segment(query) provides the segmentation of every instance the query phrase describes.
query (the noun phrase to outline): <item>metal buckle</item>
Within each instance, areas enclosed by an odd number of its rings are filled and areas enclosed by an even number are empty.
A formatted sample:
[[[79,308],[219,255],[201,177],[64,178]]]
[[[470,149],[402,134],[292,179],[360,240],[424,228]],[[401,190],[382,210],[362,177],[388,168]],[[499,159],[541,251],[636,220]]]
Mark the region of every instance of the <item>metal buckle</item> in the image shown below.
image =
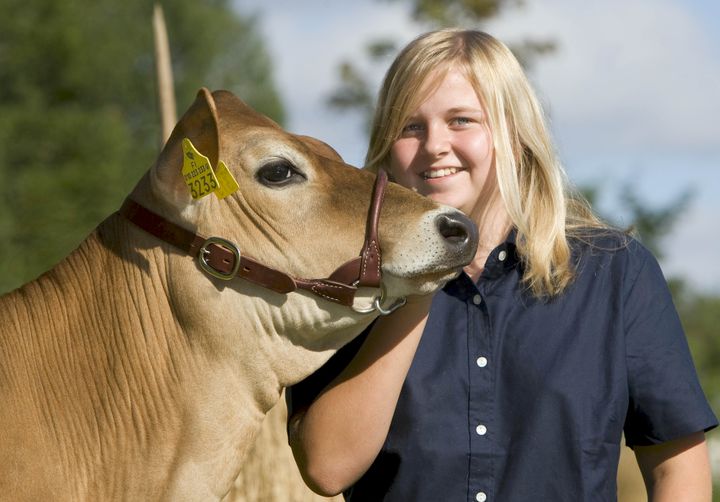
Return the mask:
[[[212,276],[222,280],[229,280],[236,276],[240,266],[241,255],[239,250],[235,244],[225,239],[218,237],[209,237],[204,242],[199,251],[198,257],[200,268],[207,273]],[[231,251],[234,256],[234,262],[232,270],[227,274],[213,268],[207,261],[207,257],[211,251],[207,248],[212,244],[220,245],[230,251]]]

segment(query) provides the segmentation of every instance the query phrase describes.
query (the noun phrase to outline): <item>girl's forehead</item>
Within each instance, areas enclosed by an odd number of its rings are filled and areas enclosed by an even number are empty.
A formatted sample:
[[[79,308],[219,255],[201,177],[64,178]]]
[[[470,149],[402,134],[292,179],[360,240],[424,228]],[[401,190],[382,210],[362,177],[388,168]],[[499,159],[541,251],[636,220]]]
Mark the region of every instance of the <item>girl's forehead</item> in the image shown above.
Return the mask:
[[[419,87],[419,91],[418,95],[425,99],[440,87],[449,74],[457,72],[457,68],[453,65],[447,64],[439,67],[427,73],[422,80]]]
[[[432,70],[424,75],[420,75],[413,86],[414,90],[410,90],[408,98],[406,102],[406,108],[403,114],[408,115],[414,113],[428,98],[434,94],[441,85],[450,70],[450,66],[442,66]]]
[[[436,98],[441,92],[443,97],[451,100],[456,99],[463,101],[465,105],[469,105],[468,100],[482,104],[482,100],[473,79],[468,78],[467,73],[464,69],[454,66],[450,66],[433,72],[422,82],[417,93],[410,100],[407,112],[411,114],[418,110],[426,102]]]

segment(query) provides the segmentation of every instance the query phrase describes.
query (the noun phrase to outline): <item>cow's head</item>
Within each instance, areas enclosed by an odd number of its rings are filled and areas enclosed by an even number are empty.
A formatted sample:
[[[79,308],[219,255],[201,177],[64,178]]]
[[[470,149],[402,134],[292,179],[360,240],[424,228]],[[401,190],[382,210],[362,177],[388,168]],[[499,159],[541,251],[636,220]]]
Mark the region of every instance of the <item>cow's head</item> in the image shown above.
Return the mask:
[[[299,278],[326,278],[342,264],[358,255],[363,245],[375,175],[345,164],[334,150],[318,140],[289,133],[228,92],[202,90],[175,128],[156,164],[133,194],[134,199],[172,221],[204,236],[218,236],[235,243],[241,252],[268,266]],[[179,261],[180,270],[171,271],[169,289],[182,328],[228,348],[238,346],[237,336],[252,336],[255,341],[242,340],[243,348],[267,354],[281,385],[287,385],[310,373],[335,350],[357,334],[378,314],[359,313],[379,291],[370,290],[356,300],[356,310],[303,291],[281,294],[242,280],[224,281],[205,275],[191,259]],[[382,257],[382,286],[386,305],[403,296],[431,293],[459,272],[473,258],[478,238],[473,224],[457,210],[441,206],[392,182],[386,189],[380,215],[378,231]],[[216,167],[222,160],[240,188],[221,200],[213,194],[194,200],[182,175],[184,138],[189,140]]]

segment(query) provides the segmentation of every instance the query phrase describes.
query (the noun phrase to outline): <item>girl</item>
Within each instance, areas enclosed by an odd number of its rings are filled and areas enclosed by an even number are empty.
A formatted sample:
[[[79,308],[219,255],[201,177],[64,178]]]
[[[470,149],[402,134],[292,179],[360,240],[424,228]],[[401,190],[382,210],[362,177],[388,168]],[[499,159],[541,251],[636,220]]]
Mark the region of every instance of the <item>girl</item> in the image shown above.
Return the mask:
[[[321,494],[344,493],[351,501],[607,501],[616,499],[616,475],[622,433],[634,450],[652,500],[711,500],[711,477],[704,432],[718,424],[700,387],[671,297],[657,262],[638,242],[600,222],[583,199],[572,194],[553,150],[541,108],[518,62],[504,44],[479,31],[443,30],[421,36],[406,47],[390,67],[381,90],[367,158],[367,169],[386,169],[393,180],[441,203],[459,208],[475,220],[481,235],[476,257],[464,273],[431,298],[417,298],[392,315],[379,319],[365,334],[339,352],[321,371],[289,390],[289,440],[306,483]]]

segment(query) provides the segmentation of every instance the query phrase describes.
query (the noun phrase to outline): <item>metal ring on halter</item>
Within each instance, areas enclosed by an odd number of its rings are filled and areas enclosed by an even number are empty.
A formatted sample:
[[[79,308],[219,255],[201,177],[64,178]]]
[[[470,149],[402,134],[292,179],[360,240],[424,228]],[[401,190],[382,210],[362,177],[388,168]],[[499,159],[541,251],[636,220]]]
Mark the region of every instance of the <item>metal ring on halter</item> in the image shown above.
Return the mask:
[[[380,296],[375,296],[370,307],[362,308],[357,308],[353,305],[352,309],[357,312],[363,314],[368,314],[377,311],[381,315],[387,315],[395,311],[406,303],[406,298],[403,297],[396,300],[391,306],[386,309],[383,308],[381,304],[385,298],[385,291],[384,287],[381,287],[381,292]]]
[[[231,280],[237,273],[240,266],[241,257],[240,252],[235,244],[225,239],[218,237],[208,237],[199,250],[198,258],[201,269],[212,276],[222,280]],[[231,251],[234,256],[234,261],[232,269],[229,273],[224,273],[213,268],[207,261],[207,257],[210,253],[208,247],[212,244],[219,245]]]
[[[396,300],[388,309],[385,309],[381,306],[382,296],[380,297],[375,297],[373,304],[373,306],[379,313],[382,316],[390,314],[407,303],[406,297],[402,297]]]
[[[374,296],[373,301],[369,307],[357,307],[353,305],[351,308],[356,312],[362,314],[368,314],[373,312],[376,310],[375,305],[375,301],[379,297],[375,297]]]

